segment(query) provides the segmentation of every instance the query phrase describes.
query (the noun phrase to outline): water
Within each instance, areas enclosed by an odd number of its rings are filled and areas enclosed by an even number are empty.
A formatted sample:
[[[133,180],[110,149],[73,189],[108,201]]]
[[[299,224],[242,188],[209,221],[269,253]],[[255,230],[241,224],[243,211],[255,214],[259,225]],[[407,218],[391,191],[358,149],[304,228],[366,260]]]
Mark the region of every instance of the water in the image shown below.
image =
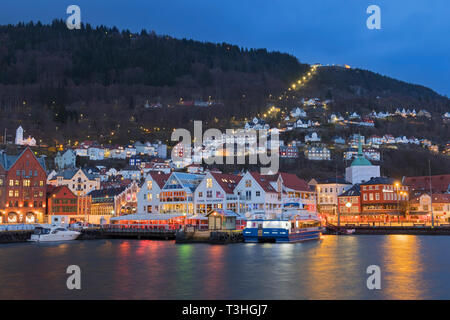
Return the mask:
[[[450,299],[450,236],[437,236],[388,235],[384,236],[325,236],[319,241],[291,244],[249,244],[219,245],[195,244],[175,245],[173,241],[117,240],[74,241],[65,243],[43,244],[27,243],[0,245],[0,299],[445,299]],[[81,290],[68,290],[66,286],[66,267],[75,264],[81,267]],[[380,266],[382,274],[381,290],[368,290],[366,268],[374,264]]]

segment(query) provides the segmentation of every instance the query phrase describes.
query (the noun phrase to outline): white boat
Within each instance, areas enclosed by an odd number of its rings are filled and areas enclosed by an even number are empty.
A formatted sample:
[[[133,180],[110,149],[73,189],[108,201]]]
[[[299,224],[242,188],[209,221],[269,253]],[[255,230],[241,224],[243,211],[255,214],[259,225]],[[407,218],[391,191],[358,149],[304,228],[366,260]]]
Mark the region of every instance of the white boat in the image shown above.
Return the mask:
[[[69,230],[65,227],[56,225],[50,226],[39,225],[35,227],[34,232],[29,240],[35,242],[46,242],[65,241],[69,241],[77,239],[81,232]]]
[[[243,229],[243,234],[245,242],[274,242],[278,243],[297,242],[309,240],[320,239],[321,233],[322,232],[321,221],[315,213],[310,213],[303,209],[299,203],[285,203],[280,217],[264,217],[254,216],[253,219],[248,219],[246,228]]]

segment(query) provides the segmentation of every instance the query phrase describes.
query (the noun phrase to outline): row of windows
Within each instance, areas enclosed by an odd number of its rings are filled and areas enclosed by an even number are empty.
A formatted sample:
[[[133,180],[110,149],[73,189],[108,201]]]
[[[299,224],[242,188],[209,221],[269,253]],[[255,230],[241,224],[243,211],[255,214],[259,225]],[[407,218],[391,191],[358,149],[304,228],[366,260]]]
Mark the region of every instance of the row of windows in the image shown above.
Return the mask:
[[[9,207],[14,207],[18,208],[19,206],[19,202],[17,201],[9,201],[8,204]],[[38,207],[42,208],[43,206],[43,202],[41,201],[34,201],[33,203],[33,207]],[[30,207],[31,202],[25,201],[23,203],[23,207]]]
[[[396,193],[383,193],[383,200],[394,201],[398,200],[403,201],[408,199],[408,197],[406,196],[399,195],[398,198]],[[376,194],[370,193],[368,194],[366,193],[363,194],[363,198],[366,202],[369,198],[369,201],[378,200],[380,200],[380,193],[374,193]]]
[[[9,186],[11,187],[16,186],[20,186],[20,180],[11,180],[13,179],[9,180]],[[26,187],[30,187],[31,185],[31,180],[29,179],[23,179],[22,182],[22,186]],[[44,186],[44,181],[42,180],[38,181],[35,181],[34,184],[35,187],[39,186],[42,187]]]
[[[26,170],[16,170],[16,176],[26,176]],[[29,170],[28,172],[28,176],[33,176],[33,170]],[[38,170],[34,170],[34,176],[38,177]]]
[[[76,213],[77,211],[77,206],[54,206],[51,211],[54,213],[62,212],[65,213]]]
[[[368,186],[362,186],[362,190],[379,190],[380,188],[383,190],[400,190],[407,191],[408,189],[408,187],[406,186],[402,186],[396,187],[393,185],[386,185],[382,186],[378,185],[370,185]]]
[[[60,204],[75,204],[77,203],[77,199],[52,199],[52,203],[55,205]]]
[[[8,196],[11,197],[20,197],[20,191],[18,190],[9,190],[8,192]],[[44,195],[43,191],[34,191],[33,196],[34,197],[43,197]],[[30,193],[28,191],[24,191],[23,193],[23,197],[26,198],[30,197]]]

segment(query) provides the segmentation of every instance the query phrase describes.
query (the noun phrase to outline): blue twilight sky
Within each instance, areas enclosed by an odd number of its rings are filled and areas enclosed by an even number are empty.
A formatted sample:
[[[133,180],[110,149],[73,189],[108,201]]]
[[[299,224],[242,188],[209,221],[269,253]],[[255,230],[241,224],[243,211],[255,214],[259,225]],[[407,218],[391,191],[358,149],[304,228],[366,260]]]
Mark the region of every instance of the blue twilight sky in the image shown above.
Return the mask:
[[[81,9],[82,21],[97,25],[101,24],[136,31],[143,29],[154,30],[159,34],[196,39],[201,41],[226,42],[245,47],[261,47],[293,54],[303,63],[345,64],[370,70],[410,82],[424,85],[450,97],[450,0],[250,0],[68,0],[2,0],[0,8],[0,24],[34,21],[50,22],[54,18],[67,18],[66,9],[69,4],[78,4]],[[374,4],[381,8],[381,30],[370,30],[366,28],[367,7]]]

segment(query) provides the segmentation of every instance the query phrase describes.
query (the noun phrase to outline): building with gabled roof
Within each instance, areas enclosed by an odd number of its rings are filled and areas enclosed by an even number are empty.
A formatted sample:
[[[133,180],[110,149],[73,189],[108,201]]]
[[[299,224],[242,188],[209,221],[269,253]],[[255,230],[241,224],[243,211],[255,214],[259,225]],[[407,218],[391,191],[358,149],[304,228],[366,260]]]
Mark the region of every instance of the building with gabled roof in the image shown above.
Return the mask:
[[[238,198],[234,191],[242,177],[237,175],[219,173],[215,172],[208,172],[197,187],[194,194],[195,212],[197,214],[205,215],[214,210],[222,209],[237,212],[238,208]]]
[[[356,184],[349,189],[339,195],[338,196],[338,210],[340,214],[353,215],[359,215],[361,212],[361,198],[360,185]]]
[[[426,219],[431,219],[431,208],[433,213],[434,218],[442,222],[450,222],[450,194],[433,194],[431,199],[430,194],[424,193],[412,199],[409,203],[409,215],[414,216],[420,216],[428,218]]]
[[[282,204],[280,195],[276,187],[276,183],[278,179],[278,175],[262,175],[258,172],[246,172],[235,188],[235,193],[238,197],[239,203],[239,213],[242,214],[264,211],[268,215],[280,213]]]
[[[408,177],[404,176],[402,180],[402,183],[409,186],[411,191],[413,195],[417,195],[423,193],[430,193],[430,176],[416,176]],[[444,175],[435,175],[431,176],[431,188],[433,193],[450,193],[450,174],[446,174]]]
[[[160,194],[160,213],[180,213],[189,215],[194,214],[194,196],[195,190],[204,178],[204,174],[193,174],[181,172],[173,172],[164,185]]]
[[[148,213],[149,214],[156,214],[160,213],[160,193],[165,184],[169,178],[171,174],[166,174],[160,171],[154,171],[148,173],[137,195],[137,212],[140,214]]]
[[[100,189],[100,176],[90,173],[84,169],[74,168],[76,169],[68,169],[61,171],[48,180],[47,183],[56,186],[66,185],[73,192],[78,196],[83,196],[87,194],[91,191]]]
[[[23,151],[16,155],[9,155],[4,152],[0,152],[0,223],[29,223],[44,222],[46,211],[46,178],[45,161],[43,157],[37,158],[30,148],[26,147]]]

